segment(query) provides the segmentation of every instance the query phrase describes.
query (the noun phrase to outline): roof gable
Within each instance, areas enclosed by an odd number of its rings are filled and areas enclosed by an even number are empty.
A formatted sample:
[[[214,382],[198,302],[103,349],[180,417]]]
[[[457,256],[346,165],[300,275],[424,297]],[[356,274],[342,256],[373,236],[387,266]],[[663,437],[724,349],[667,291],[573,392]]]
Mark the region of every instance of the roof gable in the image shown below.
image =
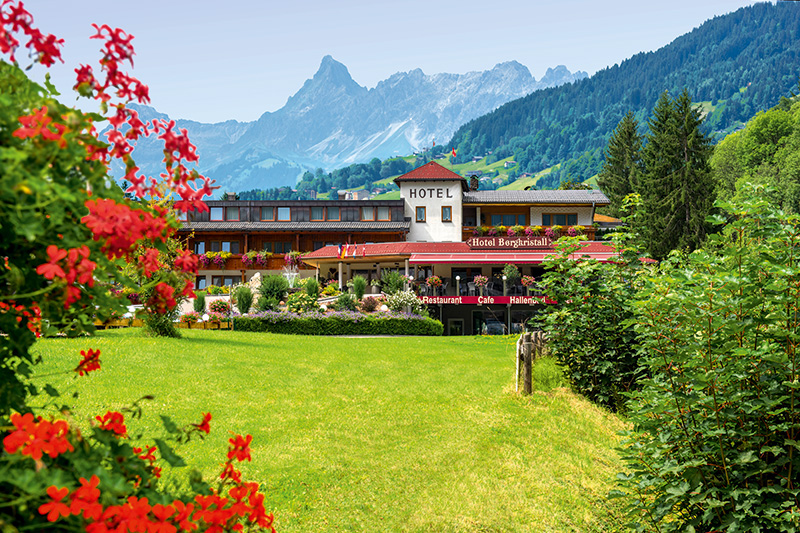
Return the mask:
[[[467,182],[465,178],[435,162],[430,160],[430,162],[396,178],[394,180],[399,186],[399,182],[406,181],[456,181],[461,183],[463,190],[468,190]]]

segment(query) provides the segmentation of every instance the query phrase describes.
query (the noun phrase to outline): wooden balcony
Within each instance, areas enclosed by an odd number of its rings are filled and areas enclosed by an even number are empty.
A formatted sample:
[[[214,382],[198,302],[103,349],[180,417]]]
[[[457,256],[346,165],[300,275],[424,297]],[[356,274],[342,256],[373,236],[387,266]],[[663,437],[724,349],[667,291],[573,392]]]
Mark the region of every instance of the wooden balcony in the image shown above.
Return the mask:
[[[268,258],[266,264],[256,262],[246,267],[242,261],[242,254],[236,254],[226,260],[223,267],[218,266],[213,260],[205,267],[201,266],[199,268],[200,271],[217,270],[232,271],[253,270],[266,270],[281,271],[286,265],[283,254],[277,254]],[[313,270],[313,267],[301,263],[300,270]]]

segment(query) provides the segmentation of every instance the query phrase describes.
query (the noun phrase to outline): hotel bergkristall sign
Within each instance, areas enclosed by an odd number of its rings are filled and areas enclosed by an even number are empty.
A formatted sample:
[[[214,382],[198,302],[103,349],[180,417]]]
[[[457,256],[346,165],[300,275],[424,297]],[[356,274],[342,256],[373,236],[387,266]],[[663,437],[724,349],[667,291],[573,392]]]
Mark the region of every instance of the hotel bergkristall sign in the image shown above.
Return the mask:
[[[544,236],[529,237],[525,236],[482,236],[480,237],[472,237],[466,241],[467,245],[473,250],[500,249],[548,249],[552,248],[552,238]]]

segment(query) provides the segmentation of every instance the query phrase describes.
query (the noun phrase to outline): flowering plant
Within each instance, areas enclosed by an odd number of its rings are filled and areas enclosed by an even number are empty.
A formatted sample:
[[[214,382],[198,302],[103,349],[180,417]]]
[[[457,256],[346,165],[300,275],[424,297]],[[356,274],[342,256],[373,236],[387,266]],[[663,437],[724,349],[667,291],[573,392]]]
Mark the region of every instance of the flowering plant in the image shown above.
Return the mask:
[[[482,236],[486,234],[488,230],[488,228],[482,226],[478,226],[473,229],[473,236]]]
[[[255,266],[267,266],[269,257],[273,255],[271,252],[263,251],[251,251],[242,255],[241,259],[244,266],[248,268],[251,268]]]
[[[209,434],[211,415],[205,412],[201,421],[180,427],[164,414],[164,433],[143,435],[141,442],[155,442],[154,446],[135,447],[127,428],[141,412],[140,399],[127,408],[86,417],[90,430],[72,421],[81,417],[75,410],[65,420],[63,401],[54,385],[29,379],[38,359],[30,350],[38,336],[60,333],[72,337],[94,333],[93,321],[85,319],[96,313],[100,320],[126,310],[124,299],[111,294],[109,284],[128,286],[141,294],[148,314],[169,317],[181,299],[192,295],[198,262],[195,255],[174,245],[180,224],[171,213],[209,210],[202,199],[213,192],[212,181],[187,168],[198,161],[194,147],[175,123],[157,119],[144,123],[129,102],[149,103],[148,87],[124,71],[133,59],[132,36],[119,29],[94,25],[102,56],[97,71],[87,64],[77,68],[76,92],[95,101],[101,113],[87,113],[61,104],[51,83],[40,86],[29,79],[14,57],[20,47],[28,48],[27,56],[47,67],[60,60],[63,41],[32,26],[33,18],[17,0],[0,0],[0,85],[3,89],[0,118],[3,170],[0,174],[0,227],[4,228],[2,251],[3,281],[0,286],[0,367],[4,369],[0,411],[0,436],[4,453],[0,453],[0,522],[3,530],[60,531],[234,531],[257,527],[272,530],[272,516],[267,514],[258,485],[244,482],[236,464],[250,459],[250,435],[230,438],[227,459],[214,487],[198,478],[182,479],[177,471],[168,484],[160,480],[161,468],[185,464],[173,447]],[[160,180],[143,174],[130,156],[134,143],[147,134],[162,140],[165,165]],[[100,349],[81,350],[78,365],[63,372],[80,376],[101,370]],[[112,186],[111,165],[125,169],[128,191]],[[107,143],[100,139],[97,122],[108,121]],[[125,191],[137,198],[132,201],[124,197]]]
[[[534,276],[527,275],[523,275],[521,279],[521,284],[525,287],[530,287],[534,285],[535,284],[535,280]]]
[[[227,315],[222,313],[218,312],[211,311],[208,315],[209,315],[208,322],[215,324],[218,324],[224,321],[227,321],[228,319]]]
[[[426,281],[427,286],[434,287],[434,288],[439,287],[442,285],[442,280],[439,276],[435,275],[431,275],[433,276],[428,277]]]
[[[231,305],[228,301],[224,300],[217,300],[210,302],[209,307],[208,307],[211,312],[225,315],[229,314],[231,309]]]
[[[201,321],[201,316],[197,311],[192,311],[185,314],[180,317],[180,321],[183,323],[195,323]]]
[[[287,267],[294,268],[298,268],[302,264],[301,253],[296,251],[285,254],[284,259]]]
[[[542,235],[542,227],[537,225],[538,226],[532,226],[525,228],[525,235],[529,237],[538,236]]]
[[[514,225],[516,226],[509,227],[507,231],[507,235],[510,236],[517,236],[522,235],[525,231],[525,227],[524,227],[520,225]]]
[[[496,234],[497,235],[507,235],[508,227],[503,225],[500,225],[495,228]]]
[[[477,287],[481,288],[486,286],[488,283],[488,279],[486,276],[480,275],[476,275],[473,281]]]
[[[499,231],[495,228],[489,228],[487,232],[487,235],[490,236],[497,236],[498,232]]]

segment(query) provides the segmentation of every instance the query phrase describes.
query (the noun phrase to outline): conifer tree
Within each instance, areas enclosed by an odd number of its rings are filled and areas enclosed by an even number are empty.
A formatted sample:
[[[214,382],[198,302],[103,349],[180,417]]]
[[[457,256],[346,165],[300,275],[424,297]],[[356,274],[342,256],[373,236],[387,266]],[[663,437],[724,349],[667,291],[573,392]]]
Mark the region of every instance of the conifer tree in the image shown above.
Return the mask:
[[[641,155],[642,145],[642,137],[638,131],[638,123],[633,113],[629,110],[612,133],[605,151],[605,160],[601,171],[598,177],[598,184],[611,201],[610,209],[612,214],[618,217],[624,197],[634,192],[639,192],[637,183],[643,171]]]
[[[693,109],[689,93],[685,90],[673,100],[666,91],[660,97],[653,111],[643,152],[644,171],[639,192],[642,196],[644,211],[642,233],[645,237],[647,250],[654,258],[663,259],[671,251],[677,249],[694,250],[704,241],[707,231],[706,217],[711,211],[714,200],[714,188],[709,161],[712,151],[710,141],[700,130],[702,120],[699,110]]]

